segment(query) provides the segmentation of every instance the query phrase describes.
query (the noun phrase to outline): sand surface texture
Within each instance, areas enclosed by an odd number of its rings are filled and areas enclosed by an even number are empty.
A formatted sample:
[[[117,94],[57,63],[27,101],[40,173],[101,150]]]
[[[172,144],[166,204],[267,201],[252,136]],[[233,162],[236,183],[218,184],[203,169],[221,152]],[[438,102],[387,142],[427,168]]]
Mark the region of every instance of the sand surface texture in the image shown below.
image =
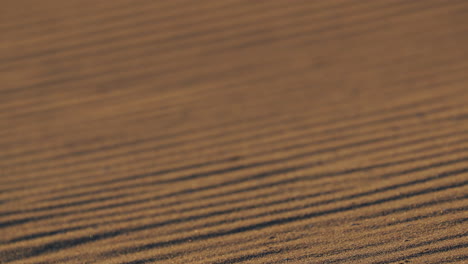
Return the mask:
[[[0,264],[66,263],[139,264],[147,263],[377,263],[468,263],[468,1],[257,1],[43,0],[2,1],[0,20]]]

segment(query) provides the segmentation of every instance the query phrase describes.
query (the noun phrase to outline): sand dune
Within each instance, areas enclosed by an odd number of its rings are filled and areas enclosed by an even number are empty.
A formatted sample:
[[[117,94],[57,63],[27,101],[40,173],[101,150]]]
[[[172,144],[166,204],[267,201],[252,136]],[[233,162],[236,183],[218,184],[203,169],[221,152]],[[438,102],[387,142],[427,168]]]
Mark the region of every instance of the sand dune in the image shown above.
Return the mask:
[[[468,262],[467,186],[468,182],[468,2],[464,1],[182,1],[114,0],[31,1],[19,0],[5,3],[0,15],[0,263],[117,263],[121,264],[168,263],[462,263]]]

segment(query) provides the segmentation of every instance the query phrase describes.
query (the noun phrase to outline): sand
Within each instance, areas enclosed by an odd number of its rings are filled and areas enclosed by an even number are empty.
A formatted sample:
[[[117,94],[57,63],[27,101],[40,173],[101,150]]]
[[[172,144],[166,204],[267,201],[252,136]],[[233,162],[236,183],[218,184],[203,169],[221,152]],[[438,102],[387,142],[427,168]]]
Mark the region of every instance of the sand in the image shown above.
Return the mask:
[[[38,1],[16,0],[1,4],[0,19],[0,263],[102,263],[106,264],[179,263],[467,263],[468,259],[468,1],[248,1],[50,0]]]

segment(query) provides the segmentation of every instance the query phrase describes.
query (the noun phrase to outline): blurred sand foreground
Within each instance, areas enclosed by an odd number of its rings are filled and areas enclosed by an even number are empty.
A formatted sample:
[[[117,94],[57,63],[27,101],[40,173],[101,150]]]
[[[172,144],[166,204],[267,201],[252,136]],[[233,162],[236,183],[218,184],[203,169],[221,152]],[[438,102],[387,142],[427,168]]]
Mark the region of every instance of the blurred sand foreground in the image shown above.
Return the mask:
[[[2,1],[0,22],[0,263],[102,263],[107,264],[188,263],[466,263],[468,259],[468,1],[258,1],[42,0]]]

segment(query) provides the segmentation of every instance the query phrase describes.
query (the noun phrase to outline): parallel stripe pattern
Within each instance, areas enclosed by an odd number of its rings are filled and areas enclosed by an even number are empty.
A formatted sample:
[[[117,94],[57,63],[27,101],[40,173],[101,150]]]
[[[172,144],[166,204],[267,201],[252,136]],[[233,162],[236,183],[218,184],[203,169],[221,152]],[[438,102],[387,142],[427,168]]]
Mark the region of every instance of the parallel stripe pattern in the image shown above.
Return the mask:
[[[203,263],[222,264],[245,263],[468,263],[468,2],[459,0],[400,1],[253,1],[241,0],[211,1],[88,0],[46,1],[16,0],[5,4],[0,11],[0,234],[0,263],[23,264],[67,263],[139,264],[150,263]]]

